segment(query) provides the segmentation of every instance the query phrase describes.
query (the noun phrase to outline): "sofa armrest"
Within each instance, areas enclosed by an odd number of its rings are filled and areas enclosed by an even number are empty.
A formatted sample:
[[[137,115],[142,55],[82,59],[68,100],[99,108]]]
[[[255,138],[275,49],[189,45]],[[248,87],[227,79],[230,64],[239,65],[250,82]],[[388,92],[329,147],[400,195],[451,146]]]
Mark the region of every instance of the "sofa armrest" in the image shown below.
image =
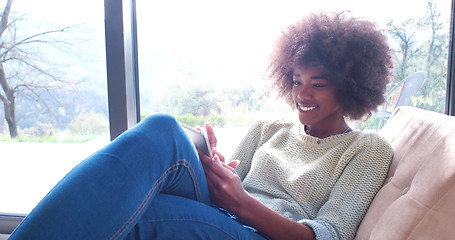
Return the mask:
[[[356,239],[453,239],[455,233],[455,117],[411,107],[399,107],[393,114],[384,127],[381,133],[391,144],[394,150],[394,155],[386,181],[375,197],[357,232]]]

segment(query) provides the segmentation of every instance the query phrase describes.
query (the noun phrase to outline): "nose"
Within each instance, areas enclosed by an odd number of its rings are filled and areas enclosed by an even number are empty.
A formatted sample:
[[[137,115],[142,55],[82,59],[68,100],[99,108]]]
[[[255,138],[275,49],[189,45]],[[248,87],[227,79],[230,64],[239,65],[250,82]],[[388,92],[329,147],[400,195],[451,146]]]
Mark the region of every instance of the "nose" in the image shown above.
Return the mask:
[[[311,100],[313,96],[311,89],[309,85],[310,84],[303,84],[299,87],[298,92],[298,96],[297,94],[298,99],[303,100],[301,101]]]

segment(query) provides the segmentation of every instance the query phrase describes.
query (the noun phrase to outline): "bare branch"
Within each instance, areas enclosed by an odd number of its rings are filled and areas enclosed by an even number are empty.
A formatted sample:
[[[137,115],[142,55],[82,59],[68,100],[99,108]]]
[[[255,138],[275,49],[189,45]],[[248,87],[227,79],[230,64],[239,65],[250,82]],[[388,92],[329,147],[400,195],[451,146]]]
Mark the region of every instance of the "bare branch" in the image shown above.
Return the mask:
[[[48,43],[50,42],[43,40],[39,39],[35,39],[37,38],[51,34],[64,32],[75,27],[77,25],[72,25],[74,26],[70,26],[55,30],[47,31],[35,34],[12,44],[12,45],[5,49],[5,50],[2,54],[3,58],[4,57],[13,50],[15,50],[21,45],[25,45],[37,43]]]
[[[8,0],[6,4],[5,8],[1,17],[0,26],[0,37],[3,33],[7,28],[8,24],[8,20],[11,7],[13,0]]]

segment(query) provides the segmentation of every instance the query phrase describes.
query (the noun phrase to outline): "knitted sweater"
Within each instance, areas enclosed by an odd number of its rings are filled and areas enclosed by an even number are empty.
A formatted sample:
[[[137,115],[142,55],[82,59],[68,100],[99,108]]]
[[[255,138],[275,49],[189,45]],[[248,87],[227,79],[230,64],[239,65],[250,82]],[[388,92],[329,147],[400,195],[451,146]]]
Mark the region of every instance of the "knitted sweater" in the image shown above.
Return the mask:
[[[283,120],[273,121],[262,121],[254,124],[243,139],[232,156],[232,160],[239,160],[240,164],[236,169],[246,190],[265,205],[289,218],[307,225],[312,228],[316,235],[316,239],[353,239],[357,229],[367,210],[371,201],[382,185],[387,173],[392,155],[392,149],[389,143],[378,135],[374,133],[367,134],[357,131],[336,135],[321,139],[307,135],[302,124]]]

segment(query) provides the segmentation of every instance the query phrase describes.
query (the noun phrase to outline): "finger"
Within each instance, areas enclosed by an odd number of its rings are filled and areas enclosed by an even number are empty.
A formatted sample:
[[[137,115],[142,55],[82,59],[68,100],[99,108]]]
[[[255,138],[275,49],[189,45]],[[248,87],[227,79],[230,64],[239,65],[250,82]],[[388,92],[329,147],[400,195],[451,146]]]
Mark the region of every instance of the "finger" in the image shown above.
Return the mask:
[[[205,177],[206,175],[207,182],[209,182],[213,185],[214,183],[219,181],[219,179],[218,175],[213,172],[214,171],[209,168],[204,168],[205,172]]]
[[[223,163],[225,168],[230,171],[230,172],[236,174],[237,176],[237,172],[235,171],[235,167],[231,166],[232,165],[238,166],[237,165],[239,164],[235,165],[236,164],[234,160],[233,162],[231,162],[227,164]]]
[[[239,162],[238,160],[231,161],[231,162],[227,164],[224,161],[224,156],[222,160],[221,160],[219,155],[217,154],[215,154],[213,158],[215,161],[219,161],[224,168],[227,169],[231,172],[237,174],[236,170],[235,172],[235,167],[238,166]]]
[[[212,162],[213,160],[213,159],[202,151],[198,149],[197,150],[199,157],[200,160],[202,164],[206,164]]]
[[[235,169],[230,166],[219,160],[219,156],[217,155],[216,154],[213,158],[214,160],[210,163],[206,165],[213,171],[214,175],[215,174],[221,179],[228,179],[233,176],[231,175],[233,174],[237,175]]]
[[[213,155],[217,155],[219,156],[219,160],[222,162],[225,162],[225,159],[223,155],[219,153],[219,152],[216,147],[212,149],[212,151]]]
[[[206,130],[208,140],[211,148],[213,148],[217,146],[217,141],[216,136],[211,125],[207,122],[204,125],[204,126]]]
[[[222,169],[221,171],[220,169],[224,168],[222,164],[223,164],[219,159],[217,155],[210,157],[204,154],[201,158],[201,162],[205,170],[205,168],[206,168],[215,173],[218,174],[222,173]]]
[[[209,184],[209,188],[211,191],[212,192],[216,190],[222,185],[224,181],[220,178],[218,174],[215,173],[212,169],[208,168],[204,168],[205,175],[207,183]]]
[[[214,156],[214,157],[209,160],[204,160],[203,164],[208,168],[214,173],[220,176],[224,175],[224,168],[223,163],[219,160],[217,155]]]
[[[234,169],[239,165],[239,161],[238,160],[234,160],[226,164],[229,166]]]

